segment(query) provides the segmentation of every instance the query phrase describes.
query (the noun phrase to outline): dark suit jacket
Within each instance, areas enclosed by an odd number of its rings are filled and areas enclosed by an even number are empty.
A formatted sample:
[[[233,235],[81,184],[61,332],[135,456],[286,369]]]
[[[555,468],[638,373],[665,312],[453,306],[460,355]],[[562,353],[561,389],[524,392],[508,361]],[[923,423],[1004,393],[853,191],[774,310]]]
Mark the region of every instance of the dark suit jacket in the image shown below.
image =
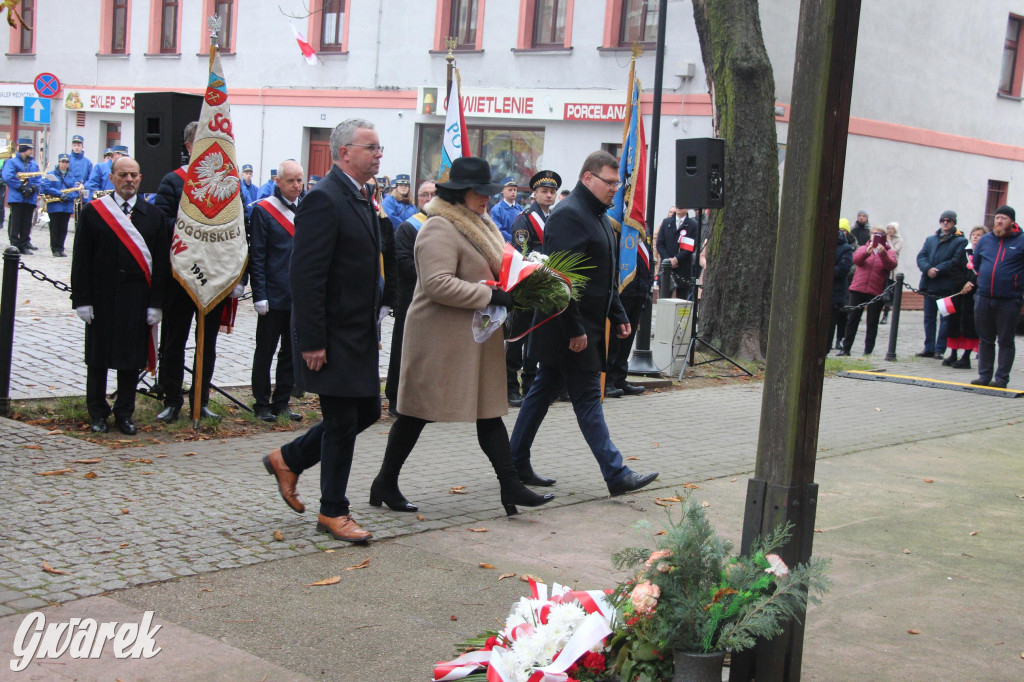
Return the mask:
[[[143,237],[152,256],[151,285],[147,285],[144,273],[128,250],[91,204],[84,206],[77,226],[73,252],[71,278],[73,307],[94,306],[94,321],[86,326],[85,343],[85,360],[87,365],[114,369],[139,370],[146,366],[148,326],[145,321],[147,308],[161,309],[169,272],[169,243],[160,211],[139,197],[132,211],[131,221]]]
[[[679,244],[680,229],[676,226],[676,218],[672,217],[664,220],[661,225],[656,246],[660,259],[664,261],[669,258],[677,258],[679,262],[677,268],[669,270],[678,278],[686,278],[691,277],[693,257],[694,252],[690,252],[681,250]],[[687,230],[687,235],[696,239],[697,222],[688,217],[683,220],[683,229]],[[700,244],[695,244],[695,249],[699,248]]]
[[[304,389],[323,395],[345,397],[371,397],[380,394],[377,316],[381,300],[379,281],[381,273],[382,242],[379,218],[367,199],[363,198],[343,172],[334,166],[325,178],[317,183],[299,205],[295,220],[295,232],[291,265],[292,320],[295,353],[326,349],[327,363],[319,372],[310,371],[302,357],[296,357],[297,374]]]
[[[184,180],[173,171],[164,175],[159,184],[154,203],[163,215],[168,234],[168,240],[172,237],[175,223],[184,186]]]
[[[566,199],[556,204],[545,225],[543,253],[568,252],[581,253],[586,256],[586,265],[593,266],[584,272],[590,279],[583,291],[579,302],[572,301],[563,314],[530,333],[528,344],[528,356],[545,364],[596,372],[603,371],[606,363],[605,334],[605,320],[610,319],[614,325],[628,322],[617,292],[617,266],[618,242],[605,214],[606,208],[581,182]],[[585,334],[588,338],[588,347],[577,354],[568,349],[569,338]],[[534,318],[535,325],[547,316],[538,313]]]

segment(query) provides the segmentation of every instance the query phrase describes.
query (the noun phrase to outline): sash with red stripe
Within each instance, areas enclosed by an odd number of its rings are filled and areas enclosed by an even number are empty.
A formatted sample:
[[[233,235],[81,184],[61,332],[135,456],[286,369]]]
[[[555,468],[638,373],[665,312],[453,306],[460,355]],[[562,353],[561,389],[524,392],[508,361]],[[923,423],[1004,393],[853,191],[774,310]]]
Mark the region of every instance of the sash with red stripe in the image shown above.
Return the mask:
[[[543,234],[545,222],[541,216],[536,212],[532,212],[527,216],[533,228],[535,234],[539,242],[543,244]]]
[[[650,270],[650,260],[648,248],[646,242],[642,239],[638,239],[638,252],[640,256],[645,264],[648,270]]]
[[[90,202],[102,219],[132,256],[143,273],[148,286],[152,287],[152,255],[143,237],[110,194]],[[147,371],[154,372],[156,368],[156,325],[151,325],[148,336],[147,363]]]
[[[280,225],[290,236],[294,237],[294,212],[289,208],[275,196],[271,196],[262,200],[257,204],[266,210]]]
[[[183,166],[173,171],[183,182],[187,178],[187,174],[188,166]]]

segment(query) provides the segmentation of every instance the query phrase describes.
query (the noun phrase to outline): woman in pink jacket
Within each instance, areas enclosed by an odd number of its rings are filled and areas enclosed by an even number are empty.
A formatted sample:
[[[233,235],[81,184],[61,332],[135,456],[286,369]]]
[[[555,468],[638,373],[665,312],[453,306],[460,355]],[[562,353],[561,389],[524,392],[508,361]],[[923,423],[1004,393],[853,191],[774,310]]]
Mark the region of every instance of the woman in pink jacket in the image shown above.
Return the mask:
[[[871,231],[871,239],[854,252],[853,259],[856,270],[849,289],[851,305],[858,306],[871,300],[883,292],[887,283],[888,273],[897,267],[898,258],[887,238],[885,229],[880,226],[872,226]],[[864,356],[868,356],[872,353],[876,339],[878,324],[884,301],[880,299],[867,306],[867,321]],[[838,355],[849,356],[864,308],[856,308],[849,311],[845,335],[843,341],[843,349]]]

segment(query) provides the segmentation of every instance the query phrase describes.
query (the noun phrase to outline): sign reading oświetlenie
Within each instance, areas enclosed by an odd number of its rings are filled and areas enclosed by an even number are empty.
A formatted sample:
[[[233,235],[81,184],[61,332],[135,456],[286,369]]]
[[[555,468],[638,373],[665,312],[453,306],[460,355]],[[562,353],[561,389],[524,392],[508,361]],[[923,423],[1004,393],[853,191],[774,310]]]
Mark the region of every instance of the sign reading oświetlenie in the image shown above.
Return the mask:
[[[465,117],[481,117],[534,120],[611,121],[624,121],[626,92],[618,90],[531,90],[484,88],[462,88],[462,97]],[[446,111],[444,104],[444,88],[419,87],[418,91],[417,112],[444,117]]]
[[[14,639],[13,652],[16,658],[10,660],[10,670],[17,672],[24,670],[33,659],[58,659],[65,655],[74,659],[99,659],[109,643],[116,659],[150,659],[161,651],[161,647],[156,646],[155,636],[163,625],[152,626],[153,611],[145,611],[141,623],[121,622],[108,622],[98,623],[92,618],[71,618],[65,622],[52,622],[47,625],[44,613],[36,612],[28,614],[21,623]]]

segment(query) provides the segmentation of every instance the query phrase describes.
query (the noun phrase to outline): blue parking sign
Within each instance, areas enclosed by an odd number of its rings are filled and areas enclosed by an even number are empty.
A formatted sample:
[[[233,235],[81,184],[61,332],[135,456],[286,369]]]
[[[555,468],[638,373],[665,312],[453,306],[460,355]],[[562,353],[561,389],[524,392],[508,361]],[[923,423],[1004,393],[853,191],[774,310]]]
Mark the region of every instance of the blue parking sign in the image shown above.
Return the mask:
[[[22,122],[26,124],[38,124],[49,125],[51,117],[51,100],[37,97],[25,97],[22,112]]]

